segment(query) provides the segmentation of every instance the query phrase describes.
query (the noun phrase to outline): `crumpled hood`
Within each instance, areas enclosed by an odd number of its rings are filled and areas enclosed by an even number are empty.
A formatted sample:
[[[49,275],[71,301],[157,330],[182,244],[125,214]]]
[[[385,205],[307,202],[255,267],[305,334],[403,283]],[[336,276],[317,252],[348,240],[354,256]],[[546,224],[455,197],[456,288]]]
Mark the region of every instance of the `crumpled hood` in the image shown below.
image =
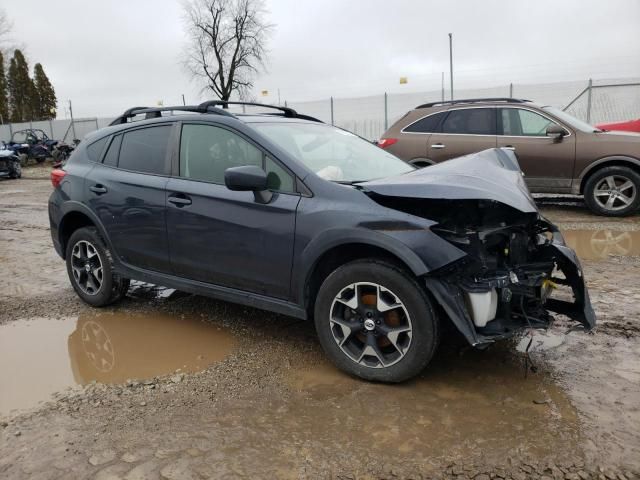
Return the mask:
[[[401,175],[357,184],[357,186],[380,195],[398,197],[437,199],[466,200],[482,199],[500,202],[525,213],[538,212],[537,207],[524,181],[516,156],[512,151],[494,148],[461,157]]]

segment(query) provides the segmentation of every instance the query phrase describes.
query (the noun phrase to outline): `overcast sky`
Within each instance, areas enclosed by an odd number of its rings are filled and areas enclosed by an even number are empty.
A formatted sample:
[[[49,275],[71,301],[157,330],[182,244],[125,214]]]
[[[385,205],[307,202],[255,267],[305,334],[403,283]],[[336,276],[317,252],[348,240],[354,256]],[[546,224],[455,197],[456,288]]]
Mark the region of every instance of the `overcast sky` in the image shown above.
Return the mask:
[[[278,88],[283,102],[377,94],[384,92],[439,90],[442,70],[448,72],[448,31],[454,34],[454,77],[457,87],[479,87],[517,83],[535,83],[582,79],[640,77],[640,0],[441,0],[268,0],[268,20],[276,26],[269,44],[269,69],[254,81],[257,99],[276,102]],[[112,0],[100,2],[83,0],[3,0],[1,5],[14,22],[13,41],[24,46],[31,66],[41,61],[55,88],[59,103],[59,117],[64,117],[66,101],[73,100],[74,116],[110,116],[136,105],[180,104],[183,92],[189,104],[208,98],[188,77],[180,62],[184,41],[181,3],[177,0]],[[398,83],[401,76],[409,78],[406,86]],[[271,92],[267,99],[260,96],[261,89]]]

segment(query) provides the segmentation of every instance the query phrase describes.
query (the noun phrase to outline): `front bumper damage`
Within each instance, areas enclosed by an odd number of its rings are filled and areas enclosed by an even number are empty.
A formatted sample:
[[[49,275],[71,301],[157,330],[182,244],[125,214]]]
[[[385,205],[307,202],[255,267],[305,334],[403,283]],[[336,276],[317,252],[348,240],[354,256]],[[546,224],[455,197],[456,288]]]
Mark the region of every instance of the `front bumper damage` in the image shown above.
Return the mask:
[[[562,314],[579,323],[588,331],[594,328],[596,319],[584,281],[581,265],[574,251],[566,245],[557,227],[542,217],[525,183],[514,152],[501,149],[490,149],[396,177],[363,183],[359,186],[375,201],[383,206],[437,222],[430,229],[463,255],[456,260],[424,276],[425,285],[447,316],[472,345],[481,346],[512,335],[527,328],[547,328],[553,320],[552,313]],[[441,246],[431,245],[433,255],[448,256]]]
[[[580,323],[587,332],[595,327],[596,319],[584,281],[581,265],[574,251],[565,245],[564,239],[556,227],[540,217],[536,227],[542,231],[527,240],[528,234],[519,228],[504,228],[502,232],[492,231],[492,235],[499,233],[510,238],[508,244],[497,246],[504,258],[492,262],[481,256],[488,254],[481,241],[477,242],[475,254],[472,239],[467,246],[470,255],[466,262],[460,262],[425,277],[425,285],[450,319],[471,345],[482,346],[514,335],[526,328],[548,328],[554,319],[551,313],[561,314]],[[557,299],[555,290],[563,290]]]

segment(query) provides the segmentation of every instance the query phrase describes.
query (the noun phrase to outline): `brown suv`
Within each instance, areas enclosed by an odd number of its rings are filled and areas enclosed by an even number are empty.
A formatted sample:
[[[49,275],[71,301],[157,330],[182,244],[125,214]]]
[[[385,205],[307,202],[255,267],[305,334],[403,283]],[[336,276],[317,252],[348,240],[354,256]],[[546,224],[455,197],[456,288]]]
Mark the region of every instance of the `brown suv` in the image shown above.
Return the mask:
[[[640,204],[640,135],[628,132],[607,132],[587,124],[554,107],[538,105],[527,100],[507,98],[488,98],[439,102],[421,105],[406,114],[385,132],[379,143],[381,147],[417,166],[425,166],[489,148],[505,148],[515,151],[531,192],[583,194],[587,205],[595,212],[602,215],[621,216],[633,213]]]

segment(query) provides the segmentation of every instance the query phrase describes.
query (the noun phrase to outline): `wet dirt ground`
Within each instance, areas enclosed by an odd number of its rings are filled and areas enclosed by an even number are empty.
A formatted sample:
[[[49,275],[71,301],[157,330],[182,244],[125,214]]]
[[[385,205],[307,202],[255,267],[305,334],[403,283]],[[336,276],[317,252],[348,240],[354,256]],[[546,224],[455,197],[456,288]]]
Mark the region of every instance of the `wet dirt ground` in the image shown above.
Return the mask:
[[[640,466],[640,216],[612,219],[593,216],[573,197],[540,198],[543,214],[562,228],[567,240],[580,254],[599,323],[594,335],[571,331],[561,316],[531,356],[537,371],[526,371],[524,355],[516,350],[517,339],[480,352],[467,347],[454,335],[448,335],[430,367],[414,381],[394,386],[367,383],[346,376],[329,364],[322,353],[310,323],[137,282],[121,304],[97,311],[81,303],[69,285],[62,260],[54,253],[49,236],[46,203],[51,187],[44,169],[26,169],[24,180],[0,182],[0,370],[0,478],[188,479],[193,478],[637,478]]]

